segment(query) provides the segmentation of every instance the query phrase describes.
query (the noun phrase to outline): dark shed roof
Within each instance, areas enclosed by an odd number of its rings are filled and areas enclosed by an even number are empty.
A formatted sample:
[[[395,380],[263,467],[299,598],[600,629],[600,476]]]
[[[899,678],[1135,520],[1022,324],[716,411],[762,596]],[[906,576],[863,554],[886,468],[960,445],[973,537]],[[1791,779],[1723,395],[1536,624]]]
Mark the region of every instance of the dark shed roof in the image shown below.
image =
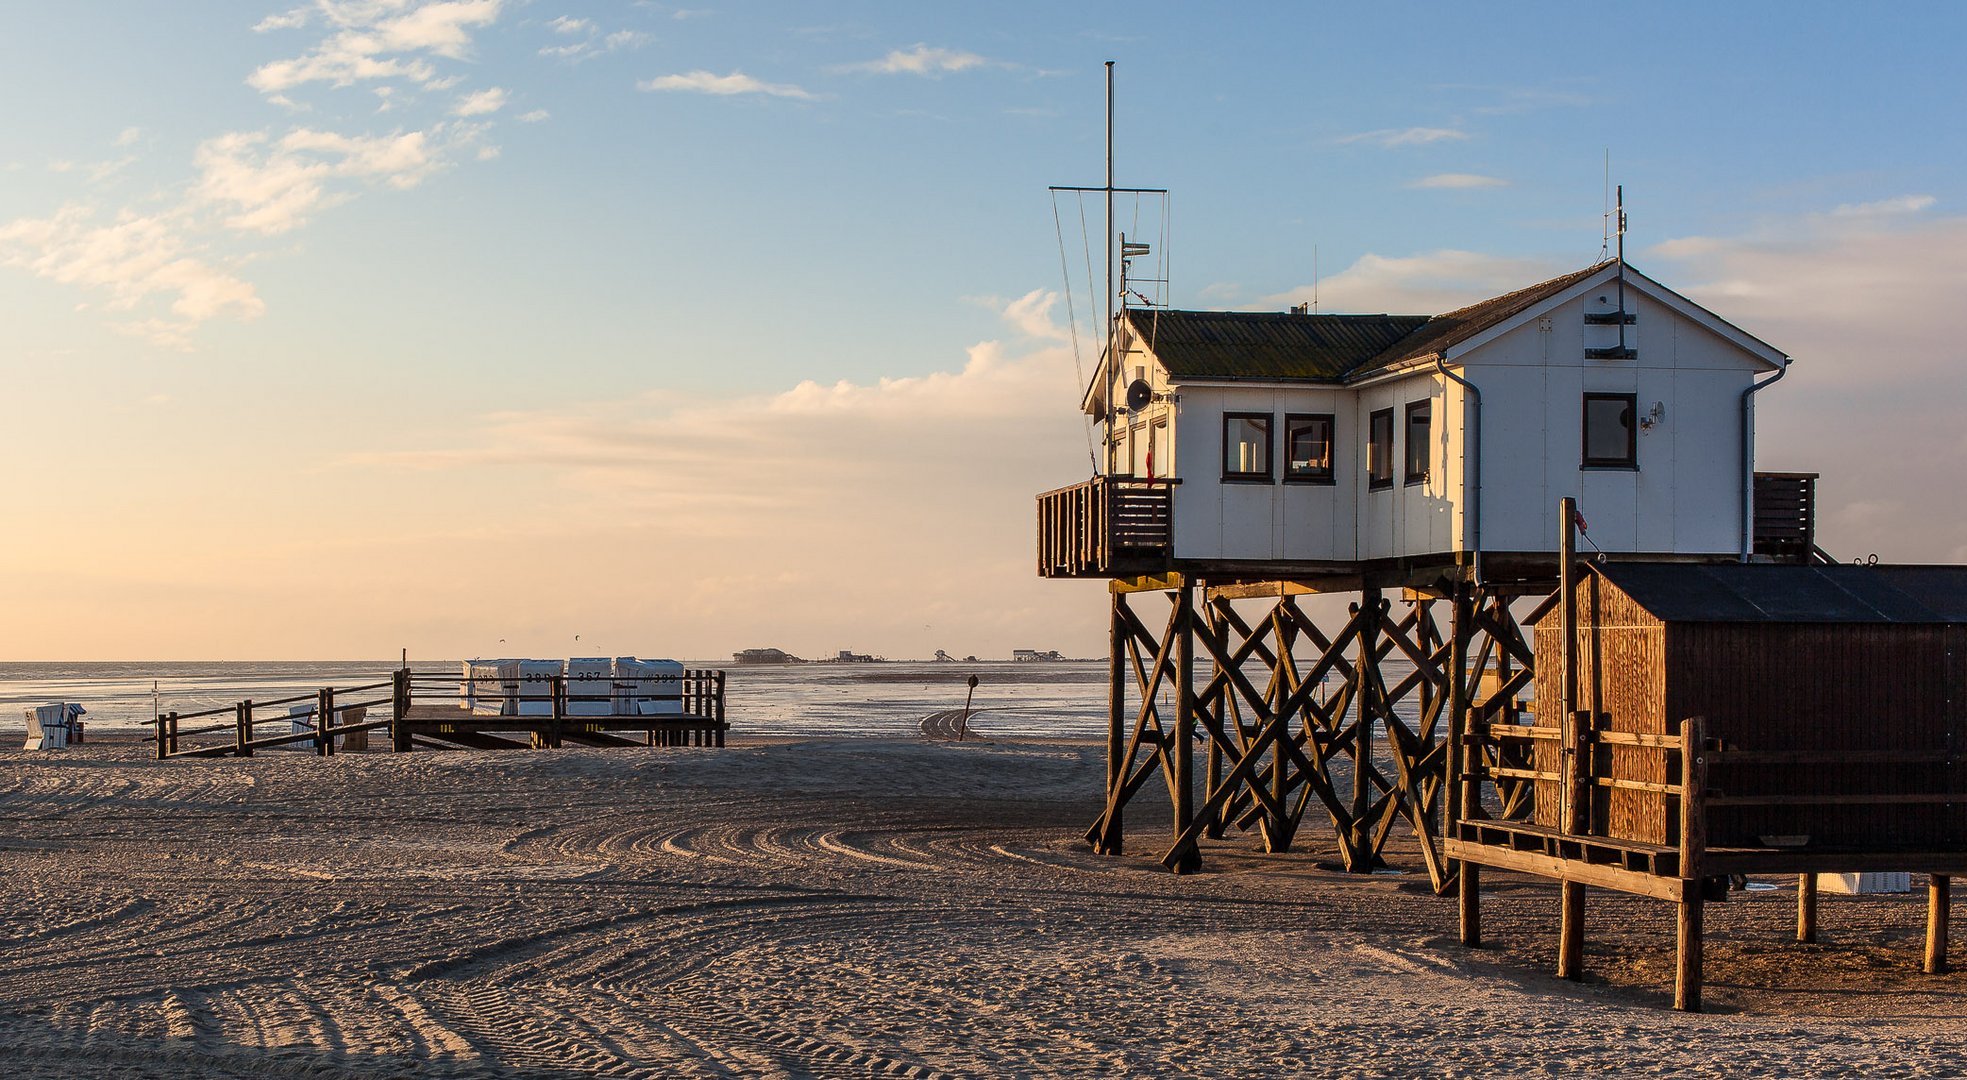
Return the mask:
[[[1175,379],[1300,379],[1337,382],[1408,361],[1435,355],[1554,296],[1605,268],[1602,263],[1441,315],[1356,315],[1127,309],[1128,324]]]
[[[1662,622],[1875,623],[1935,624],[1967,622],[1967,566],[1905,566],[1627,563],[1594,564],[1593,569]]]

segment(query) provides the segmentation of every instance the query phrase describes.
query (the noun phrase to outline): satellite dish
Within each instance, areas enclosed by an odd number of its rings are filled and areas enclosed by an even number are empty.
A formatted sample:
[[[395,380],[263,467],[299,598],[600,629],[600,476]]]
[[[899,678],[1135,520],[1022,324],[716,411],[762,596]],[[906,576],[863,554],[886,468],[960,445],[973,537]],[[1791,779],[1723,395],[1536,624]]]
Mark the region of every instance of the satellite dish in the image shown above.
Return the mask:
[[[1127,406],[1132,410],[1140,410],[1147,406],[1152,398],[1152,391],[1148,381],[1137,379],[1129,384],[1126,395]]]

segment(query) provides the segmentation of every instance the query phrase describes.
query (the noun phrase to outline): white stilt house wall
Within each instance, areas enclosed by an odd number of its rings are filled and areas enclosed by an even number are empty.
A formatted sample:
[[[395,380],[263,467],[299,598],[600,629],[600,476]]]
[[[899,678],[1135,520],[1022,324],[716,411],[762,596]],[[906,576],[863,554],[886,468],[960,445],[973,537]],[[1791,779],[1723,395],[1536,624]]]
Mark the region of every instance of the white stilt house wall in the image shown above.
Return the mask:
[[[1108,421],[1107,472],[1111,478],[1165,481],[1172,532],[1161,567],[1282,573],[1467,563],[1474,552],[1547,556],[1557,550],[1548,510],[1562,495],[1576,496],[1592,542],[1606,552],[1667,558],[1739,557],[1754,541],[1747,506],[1753,471],[1753,383],[1788,363],[1781,352],[1630,267],[1613,260],[1437,317],[1127,310],[1118,322],[1114,365],[1097,373],[1082,403],[1089,414]],[[1385,468],[1372,471],[1376,421]]]

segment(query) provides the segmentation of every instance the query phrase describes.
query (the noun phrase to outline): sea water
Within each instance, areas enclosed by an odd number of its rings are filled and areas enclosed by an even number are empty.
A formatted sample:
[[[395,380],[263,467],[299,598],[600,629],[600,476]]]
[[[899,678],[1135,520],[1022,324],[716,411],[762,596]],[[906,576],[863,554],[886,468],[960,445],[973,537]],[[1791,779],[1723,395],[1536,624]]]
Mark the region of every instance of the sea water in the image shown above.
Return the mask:
[[[965,706],[968,677],[976,676],[973,728],[981,735],[1102,739],[1106,738],[1108,670],[1105,659],[1092,661],[815,663],[778,665],[737,665],[686,661],[686,667],[725,669],[727,717],[736,735],[913,737],[925,715]],[[225,707],[247,698],[261,702],[309,694],[327,685],[340,688],[388,681],[394,661],[312,662],[147,662],[0,663],[0,733],[25,732],[25,708],[53,701],[79,702],[88,710],[87,721],[95,730],[146,730],[157,711],[187,713]],[[457,661],[414,664],[415,670],[450,676],[460,671]],[[1391,657],[1383,664],[1390,685],[1411,669]],[[1126,714],[1130,729],[1139,706],[1130,671]],[[1175,704],[1164,680],[1159,708],[1171,721]],[[1418,709],[1410,700],[1399,711],[1412,724]],[[1208,679],[1208,663],[1197,661],[1197,683]],[[1339,688],[1335,677],[1323,692]]]
[[[736,734],[776,736],[915,736],[922,718],[938,711],[963,708],[971,674],[977,676],[974,728],[980,734],[1032,737],[1104,738],[1107,673],[1106,662],[907,662],[738,665],[685,661],[687,667],[725,669],[727,718]],[[81,702],[92,730],[147,730],[156,711],[187,713],[230,706],[247,697],[262,702],[312,693],[324,686],[345,687],[389,681],[392,661],[306,662],[0,663],[0,732],[25,731],[25,709],[52,701]],[[451,661],[413,664],[416,671],[455,675],[461,665]]]

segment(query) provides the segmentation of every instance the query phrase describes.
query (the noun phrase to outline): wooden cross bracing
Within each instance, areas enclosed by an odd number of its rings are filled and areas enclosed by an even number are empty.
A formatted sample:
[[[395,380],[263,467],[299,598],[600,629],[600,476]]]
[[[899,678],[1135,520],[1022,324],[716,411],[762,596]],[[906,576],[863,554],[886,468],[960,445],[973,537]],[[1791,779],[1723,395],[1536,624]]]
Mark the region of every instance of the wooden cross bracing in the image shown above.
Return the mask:
[[[1395,825],[1404,821],[1417,839],[1433,887],[1445,892],[1454,880],[1453,867],[1442,857],[1438,838],[1454,732],[1477,732],[1496,722],[1512,722],[1532,669],[1528,646],[1505,596],[1479,595],[1464,585],[1451,603],[1416,594],[1394,618],[1394,603],[1367,589],[1333,633],[1318,625],[1291,594],[1278,596],[1260,618],[1248,618],[1229,596],[1208,589],[1198,605],[1193,585],[1165,591],[1171,610],[1158,636],[1134,610],[1125,591],[1113,594],[1109,783],[1102,812],[1085,835],[1097,850],[1114,855],[1123,849],[1123,815],[1131,799],[1158,774],[1170,793],[1174,821],[1162,863],[1180,873],[1200,866],[1200,840],[1221,838],[1230,828],[1256,831],[1266,852],[1288,852],[1314,799],[1332,826],[1342,866],[1362,872],[1376,867]],[[1513,784],[1494,812],[1510,818],[1528,811],[1529,784]],[[1206,756],[1203,770],[1194,768],[1197,741]],[[1445,635],[1436,608],[1452,610]],[[1487,753],[1475,738],[1463,740],[1475,752]],[[1457,703],[1466,703],[1466,715],[1456,722]],[[1206,678],[1194,670],[1206,658]]]

